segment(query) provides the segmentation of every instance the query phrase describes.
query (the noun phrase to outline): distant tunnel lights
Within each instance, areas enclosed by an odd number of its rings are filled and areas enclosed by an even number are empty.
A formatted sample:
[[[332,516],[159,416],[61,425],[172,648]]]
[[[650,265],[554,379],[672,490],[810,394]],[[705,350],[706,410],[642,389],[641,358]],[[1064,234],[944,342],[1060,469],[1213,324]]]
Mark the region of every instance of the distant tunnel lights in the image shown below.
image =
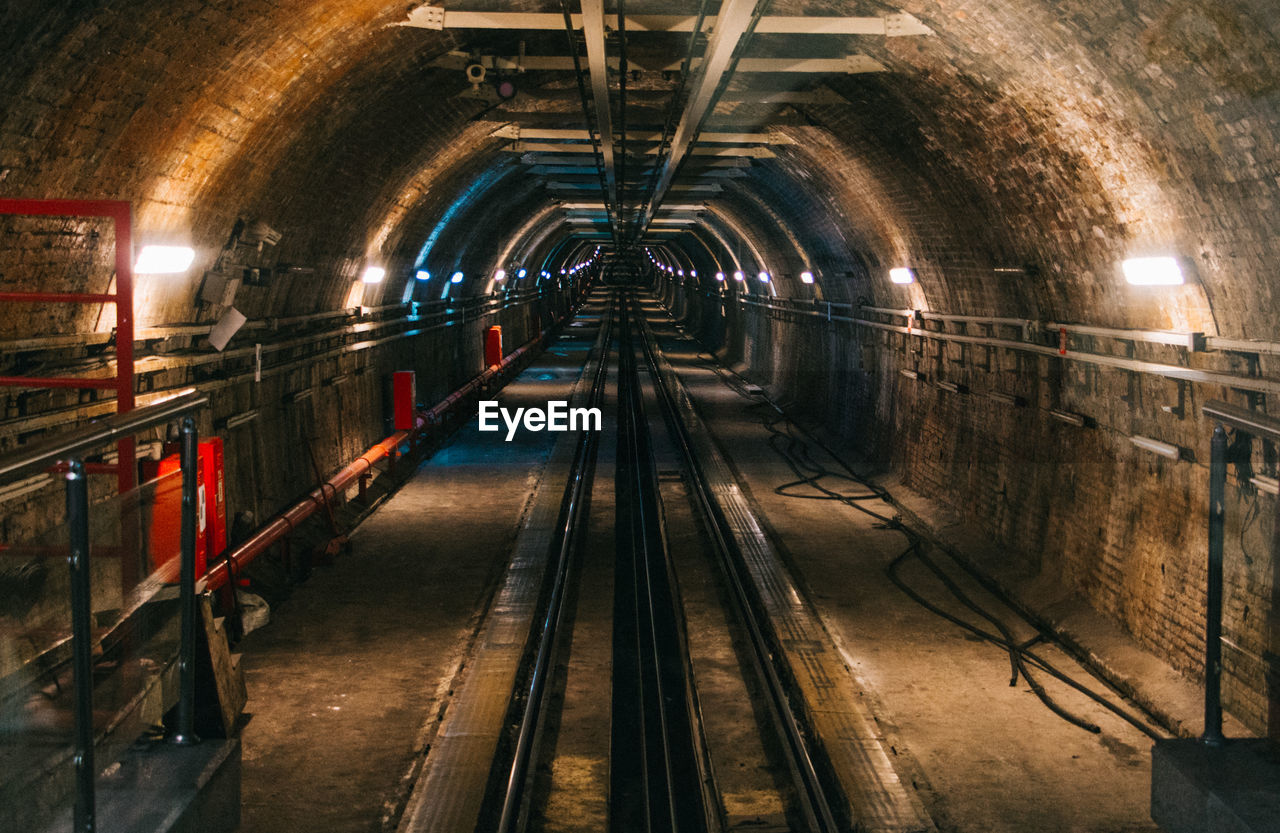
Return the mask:
[[[715,273],[715,277],[716,281],[721,282],[725,282],[725,274],[719,271]]]
[[[735,271],[733,274],[734,280],[739,282],[744,281],[745,277],[743,271]]]
[[[905,267],[891,268],[889,274],[892,282],[896,284],[912,284],[915,280],[915,274],[913,269]]]
[[[426,270],[417,270],[415,277],[420,281],[426,281],[430,280],[431,276],[430,272]]]
[[[768,283],[770,280],[770,274],[766,271],[762,271],[758,273],[758,278],[761,282]]]
[[[525,278],[527,274],[527,270],[524,268],[520,268],[517,272],[516,278],[521,279]]]
[[[814,284],[814,277],[811,271],[802,271],[799,276],[802,283],[807,284]]]
[[[1184,279],[1180,266],[1174,257],[1144,257],[1127,259],[1123,262],[1122,267],[1126,280],[1130,285],[1147,286],[1162,286],[1183,285]]]
[[[502,269],[497,269],[494,274],[494,279],[500,282],[506,279],[506,272]]]
[[[377,266],[368,266],[362,276],[362,282],[368,284],[376,284],[382,282],[385,276],[385,269]]]
[[[193,248],[176,246],[148,245],[143,247],[134,266],[135,274],[179,274],[187,271],[193,262],[195,254]]]
[[[464,272],[458,271],[452,274],[451,283],[455,284],[459,284],[463,282],[464,276]]]

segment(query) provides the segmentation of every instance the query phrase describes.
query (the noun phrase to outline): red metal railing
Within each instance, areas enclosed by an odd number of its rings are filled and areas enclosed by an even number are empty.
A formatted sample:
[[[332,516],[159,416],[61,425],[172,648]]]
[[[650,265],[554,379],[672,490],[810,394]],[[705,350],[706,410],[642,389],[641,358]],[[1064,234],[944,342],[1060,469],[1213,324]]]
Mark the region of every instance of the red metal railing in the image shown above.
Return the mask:
[[[480,393],[493,382],[506,374],[530,352],[541,347],[547,336],[545,332],[504,358],[500,364],[492,366],[427,411],[419,413],[415,428],[395,433],[376,444],[298,502],[274,518],[212,565],[206,574],[208,590],[216,590],[225,586],[247,565],[283,539],[299,524],[324,507],[370,472],[377,462],[385,458],[395,459],[401,446],[414,443],[424,434],[439,425],[450,412]]]
[[[114,304],[116,308],[116,373],[114,378],[0,376],[0,387],[110,389],[116,392],[117,413],[124,413],[134,409],[134,347],[132,233],[131,203],[125,201],[103,200],[38,200],[0,199],[0,214],[12,215],[108,218],[115,222],[115,269],[116,289],[114,293],[6,292],[0,292],[0,302],[23,303],[65,303]],[[130,436],[118,442],[118,463],[113,467],[116,472],[119,492],[126,492],[135,485],[135,440]]]

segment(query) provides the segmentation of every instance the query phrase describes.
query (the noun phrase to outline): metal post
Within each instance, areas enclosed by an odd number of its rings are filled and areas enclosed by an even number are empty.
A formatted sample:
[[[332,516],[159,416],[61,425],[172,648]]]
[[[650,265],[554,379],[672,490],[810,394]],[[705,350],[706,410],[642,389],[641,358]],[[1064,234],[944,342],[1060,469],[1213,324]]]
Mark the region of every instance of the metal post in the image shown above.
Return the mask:
[[[74,833],[93,833],[96,827],[95,800],[91,606],[89,562],[88,492],[85,469],[82,460],[72,460],[67,474],[66,499],[70,544],[69,559],[72,611],[75,751],[74,756],[76,788],[73,822]]]
[[[182,421],[180,460],[182,475],[181,555],[180,568],[180,612],[181,640],[179,662],[180,692],[177,716],[177,730],[171,741],[177,744],[188,745],[199,743],[194,731],[195,707],[195,643],[196,639],[195,568],[198,465],[198,437],[193,418],[187,417]]]
[[[1208,526],[1208,559],[1205,664],[1205,707],[1204,730],[1201,740],[1208,746],[1223,745],[1221,697],[1221,627],[1223,580],[1223,565],[1227,436],[1224,427],[1220,424],[1215,429],[1211,443],[1210,500]]]

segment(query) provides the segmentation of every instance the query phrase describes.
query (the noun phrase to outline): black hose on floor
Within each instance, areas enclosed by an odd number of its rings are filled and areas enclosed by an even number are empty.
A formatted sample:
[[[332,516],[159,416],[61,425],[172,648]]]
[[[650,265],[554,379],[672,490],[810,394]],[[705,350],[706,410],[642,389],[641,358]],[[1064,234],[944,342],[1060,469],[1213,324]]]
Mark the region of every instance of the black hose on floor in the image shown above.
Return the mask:
[[[860,474],[826,444],[786,416],[782,409],[760,390],[743,382],[738,375],[721,367],[713,355],[704,351],[695,356],[700,365],[711,371],[739,395],[752,401],[747,410],[756,410],[762,426],[769,432],[769,447],[785,461],[797,478],[774,489],[775,494],[789,498],[838,501],[877,520],[882,528],[896,530],[906,537],[910,545],[886,567],[886,572],[891,581],[917,604],[978,638],[1009,653],[1012,687],[1021,675],[1038,698],[1050,711],[1072,724],[1092,733],[1101,733],[1100,726],[1060,706],[1031,673],[1032,668],[1038,669],[1093,700],[1156,741],[1165,737],[1142,720],[1103,695],[1078,682],[1043,657],[1030,650],[1030,644],[1053,636],[1037,627],[1038,636],[1030,642],[1019,643],[1006,623],[972,599],[928,554],[925,538],[902,523],[900,516],[886,516],[865,506],[862,502],[877,499],[891,504],[889,492]],[[914,556],[934,574],[956,601],[991,624],[999,633],[992,633],[948,612],[909,586],[898,573],[902,563]],[[822,482],[833,480],[851,484],[865,491],[848,495]],[[813,457],[815,445],[844,471],[833,470]],[[818,494],[796,493],[796,489],[808,486]]]

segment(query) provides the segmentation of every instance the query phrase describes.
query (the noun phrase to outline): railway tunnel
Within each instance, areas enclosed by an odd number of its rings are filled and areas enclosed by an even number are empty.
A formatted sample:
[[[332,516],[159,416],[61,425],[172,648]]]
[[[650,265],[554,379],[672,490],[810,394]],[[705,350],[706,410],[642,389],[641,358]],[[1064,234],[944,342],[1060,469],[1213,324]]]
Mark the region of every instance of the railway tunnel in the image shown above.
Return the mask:
[[[1280,15],[1265,0],[986,0],[671,0],[521,2],[334,0],[12,0],[0,19],[0,830],[409,831],[483,830],[1270,831],[1280,827],[1277,508],[1277,139],[1280,129]]]

